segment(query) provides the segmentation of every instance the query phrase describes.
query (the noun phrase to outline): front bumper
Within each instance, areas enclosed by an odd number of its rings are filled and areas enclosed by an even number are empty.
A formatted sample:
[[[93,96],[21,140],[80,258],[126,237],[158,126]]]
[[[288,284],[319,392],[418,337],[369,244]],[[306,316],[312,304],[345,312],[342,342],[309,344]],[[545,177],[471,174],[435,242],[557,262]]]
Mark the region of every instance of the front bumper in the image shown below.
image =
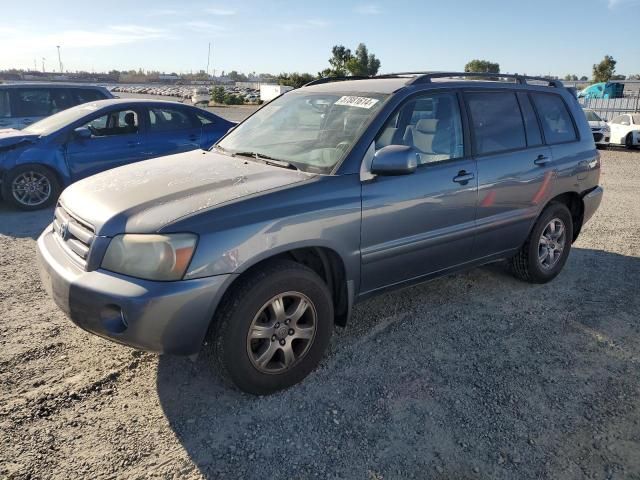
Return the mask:
[[[597,186],[583,197],[583,204],[584,208],[583,213],[583,225],[592,217],[598,208],[602,200],[603,190],[601,186]]]
[[[160,282],[137,279],[102,270],[86,271],[74,263],[62,247],[49,226],[38,239],[37,250],[40,273],[45,288],[58,306],[64,311],[77,326],[104,338],[139,349],[161,353],[191,355],[199,351],[216,308],[226,288],[232,280],[233,275],[221,275],[198,279],[169,282]]]

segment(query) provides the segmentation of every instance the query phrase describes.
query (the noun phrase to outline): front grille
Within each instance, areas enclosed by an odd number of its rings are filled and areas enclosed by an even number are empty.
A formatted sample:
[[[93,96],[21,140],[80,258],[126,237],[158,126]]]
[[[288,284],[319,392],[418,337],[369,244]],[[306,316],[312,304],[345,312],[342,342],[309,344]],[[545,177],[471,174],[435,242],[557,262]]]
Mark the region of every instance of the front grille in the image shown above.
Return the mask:
[[[601,133],[594,133],[593,135],[595,143],[596,142],[598,142],[602,140],[603,136],[603,134]]]
[[[62,205],[58,204],[54,214],[53,227],[55,233],[62,244],[75,258],[85,265],[92,244],[95,237],[95,231],[93,227],[75,216],[66,210]]]

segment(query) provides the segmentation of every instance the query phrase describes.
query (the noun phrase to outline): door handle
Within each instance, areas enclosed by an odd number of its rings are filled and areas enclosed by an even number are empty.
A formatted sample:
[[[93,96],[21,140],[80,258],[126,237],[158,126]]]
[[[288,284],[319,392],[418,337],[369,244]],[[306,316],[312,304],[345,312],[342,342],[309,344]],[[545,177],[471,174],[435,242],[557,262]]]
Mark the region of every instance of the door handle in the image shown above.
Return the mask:
[[[543,166],[550,162],[551,160],[550,158],[542,154],[541,154],[534,160],[534,164],[541,166]]]
[[[453,179],[454,182],[462,184],[465,184],[471,180],[475,178],[473,173],[469,173],[464,170],[461,171],[457,173],[459,174],[455,177]]]

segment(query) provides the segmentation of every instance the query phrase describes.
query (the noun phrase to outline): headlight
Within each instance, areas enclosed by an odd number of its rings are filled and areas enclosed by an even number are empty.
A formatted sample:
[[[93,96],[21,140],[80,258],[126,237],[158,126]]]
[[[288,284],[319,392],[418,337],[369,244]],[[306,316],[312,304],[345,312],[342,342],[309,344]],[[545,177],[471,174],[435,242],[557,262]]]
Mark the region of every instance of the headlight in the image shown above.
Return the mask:
[[[169,281],[182,279],[193,255],[197,241],[197,236],[193,234],[123,234],[113,238],[108,247],[102,262],[102,268],[114,272],[149,280]]]

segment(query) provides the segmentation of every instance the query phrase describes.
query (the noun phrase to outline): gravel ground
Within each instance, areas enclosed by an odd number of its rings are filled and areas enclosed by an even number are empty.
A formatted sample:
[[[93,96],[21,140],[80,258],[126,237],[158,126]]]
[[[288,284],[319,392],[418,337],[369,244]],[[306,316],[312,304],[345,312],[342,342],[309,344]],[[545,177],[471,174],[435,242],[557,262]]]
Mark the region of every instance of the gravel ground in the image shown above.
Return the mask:
[[[300,385],[270,397],[252,397],[224,387],[203,361],[142,353],[104,341],[73,326],[55,307],[41,288],[34,259],[34,239],[50,220],[52,212],[17,213],[0,204],[0,478],[340,478],[529,479],[640,479],[640,195],[637,190],[640,152],[603,151],[604,202],[593,220],[585,227],[562,274],[551,284],[536,287],[515,280],[496,264],[376,298],[358,306],[347,329],[337,329],[321,367]]]

